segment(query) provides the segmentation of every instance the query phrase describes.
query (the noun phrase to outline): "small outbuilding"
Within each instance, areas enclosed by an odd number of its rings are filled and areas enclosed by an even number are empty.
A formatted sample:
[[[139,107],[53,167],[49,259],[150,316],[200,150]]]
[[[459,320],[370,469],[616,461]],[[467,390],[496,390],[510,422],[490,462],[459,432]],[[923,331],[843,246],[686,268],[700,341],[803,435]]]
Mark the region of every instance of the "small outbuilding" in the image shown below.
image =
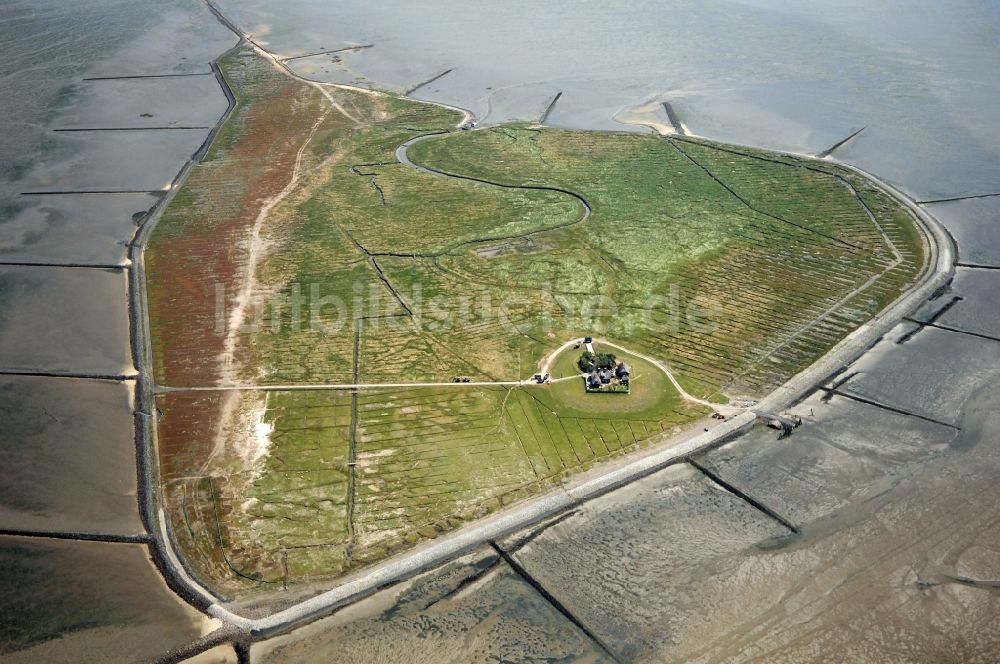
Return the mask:
[[[600,389],[601,385],[601,380],[599,375],[596,370],[590,373],[587,378],[587,388],[593,390]]]

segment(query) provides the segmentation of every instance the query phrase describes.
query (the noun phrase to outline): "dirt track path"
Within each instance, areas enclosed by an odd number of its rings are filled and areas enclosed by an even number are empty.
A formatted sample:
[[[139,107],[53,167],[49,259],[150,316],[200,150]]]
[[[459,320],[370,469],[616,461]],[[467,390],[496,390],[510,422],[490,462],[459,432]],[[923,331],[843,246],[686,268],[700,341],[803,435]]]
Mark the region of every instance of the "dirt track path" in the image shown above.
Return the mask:
[[[158,386],[157,391],[162,393],[177,392],[226,392],[259,391],[355,390],[398,389],[428,387],[519,387],[539,385],[533,377],[512,381],[487,381],[451,382],[436,381],[420,382],[364,383],[266,384],[231,384],[225,385],[181,387]],[[696,397],[685,390],[668,367],[662,362],[650,356],[642,354],[605,339],[595,338],[594,343],[606,346],[631,355],[650,363],[665,374],[683,400],[730,413],[745,410],[739,407],[721,405]],[[555,358],[570,348],[582,342],[580,338],[574,338],[562,344],[540,360],[538,374],[550,374]],[[547,382],[554,383],[580,379],[580,374],[552,379]]]

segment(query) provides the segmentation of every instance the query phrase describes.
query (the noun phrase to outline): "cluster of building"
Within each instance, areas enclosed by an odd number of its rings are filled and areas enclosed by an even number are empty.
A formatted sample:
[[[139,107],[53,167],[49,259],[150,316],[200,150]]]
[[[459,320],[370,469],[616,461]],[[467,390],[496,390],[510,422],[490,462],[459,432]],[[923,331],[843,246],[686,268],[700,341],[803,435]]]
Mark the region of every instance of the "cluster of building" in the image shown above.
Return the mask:
[[[619,362],[614,369],[594,369],[586,378],[586,386],[588,391],[614,390],[617,388],[624,388],[624,391],[629,391],[630,371],[628,367],[624,362]]]

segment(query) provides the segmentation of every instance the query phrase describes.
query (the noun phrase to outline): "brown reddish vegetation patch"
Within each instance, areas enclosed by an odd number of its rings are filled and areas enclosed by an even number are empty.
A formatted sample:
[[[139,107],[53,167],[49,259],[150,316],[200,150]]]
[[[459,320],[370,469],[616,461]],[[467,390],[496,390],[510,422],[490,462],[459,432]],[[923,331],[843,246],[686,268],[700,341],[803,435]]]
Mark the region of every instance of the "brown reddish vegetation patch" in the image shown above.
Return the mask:
[[[203,162],[197,164],[157,225],[145,257],[154,370],[157,383],[175,385],[211,385],[219,381],[227,317],[247,263],[249,240],[256,217],[267,201],[281,192],[292,176],[297,153],[309,137],[311,127],[324,110],[325,100],[317,89],[289,78],[246,49],[223,61],[223,68],[240,102]],[[188,556],[213,574],[232,576],[235,571],[227,558],[228,537],[220,522],[229,508],[214,478],[202,475],[220,426],[221,398],[220,393],[178,393],[158,398],[157,405],[162,414],[156,430],[164,503],[174,534]],[[223,289],[227,310],[218,312],[217,285]]]
[[[156,398],[159,415],[157,426],[157,445],[160,458],[161,481],[166,484],[181,478],[199,474],[201,468],[207,460],[213,440],[213,433],[222,425],[219,421],[221,392],[178,392]]]
[[[182,547],[186,557],[195,561],[198,567],[230,576],[223,543],[224,531],[219,524],[218,512],[219,498],[212,478],[203,476],[202,469],[211,450],[214,430],[220,426],[220,392],[188,392],[162,395],[157,398],[159,417],[157,429],[157,444],[160,461],[161,500],[175,539]]]
[[[153,357],[157,382],[176,386],[216,384],[220,377],[220,359],[225,339],[225,324],[247,257],[248,238],[261,207],[289,183],[297,154],[325,105],[320,91],[286,76],[246,49],[224,61],[224,69],[238,95],[239,106],[203,162],[197,165],[162,217],[146,253]],[[219,312],[217,288],[224,288],[226,311]]]

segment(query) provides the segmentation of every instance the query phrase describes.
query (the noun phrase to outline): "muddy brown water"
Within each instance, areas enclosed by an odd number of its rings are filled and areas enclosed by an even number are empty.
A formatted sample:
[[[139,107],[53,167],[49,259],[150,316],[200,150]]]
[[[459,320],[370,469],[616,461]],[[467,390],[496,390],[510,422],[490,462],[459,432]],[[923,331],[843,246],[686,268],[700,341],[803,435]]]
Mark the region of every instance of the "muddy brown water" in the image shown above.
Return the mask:
[[[384,662],[513,660],[610,661],[604,647],[622,661],[996,661],[1000,567],[996,379],[1000,365],[993,271],[961,268],[945,297],[964,297],[929,327],[896,344],[915,325],[901,326],[849,371],[857,373],[828,401],[814,395],[796,408],[806,425],[780,443],[770,430],[757,430],[698,462],[802,529],[798,537],[691,466],[677,466],[585,506],[511,555],[531,582],[486,549],[306,628],[252,647],[254,661],[311,661],[320,656]],[[996,72],[999,14],[990,3],[847,2],[828,7],[763,0],[639,0],[615,4],[442,2],[416,9],[405,3],[221,1],[221,8],[271,48],[287,56],[369,42],[372,48],[292,61],[296,71],[321,79],[405,89],[452,68],[416,96],[466,107],[488,121],[538,118],[556,93],[563,93],[546,121],[557,126],[626,130],[613,119],[627,109],[668,101],[689,130],[711,138],[810,153],[820,152],[864,125],[865,131],[833,153],[926,200],[1000,192],[1000,84]],[[123,265],[135,223],[207,134],[210,127],[225,108],[208,63],[236,42],[196,0],[36,2],[6,4],[0,77],[0,262]],[[4,536],[0,538],[0,650],[8,661],[145,661],[197,637],[208,625],[163,585],[143,545]],[[0,380],[0,530],[125,535],[139,532],[129,383],[7,375]],[[131,374],[124,271],[99,268],[0,267],[0,372]],[[961,262],[1000,267],[1000,198],[927,204],[956,238]],[[42,190],[127,192],[20,196]],[[58,128],[139,130],[116,132],[54,132]]]

